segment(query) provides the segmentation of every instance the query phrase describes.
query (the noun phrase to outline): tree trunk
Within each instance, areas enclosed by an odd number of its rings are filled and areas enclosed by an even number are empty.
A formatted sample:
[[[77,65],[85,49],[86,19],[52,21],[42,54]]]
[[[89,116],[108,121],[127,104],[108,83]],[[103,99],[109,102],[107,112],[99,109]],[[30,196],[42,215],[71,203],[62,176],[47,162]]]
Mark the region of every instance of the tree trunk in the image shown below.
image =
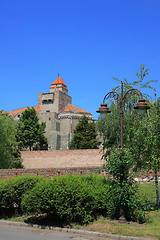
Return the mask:
[[[155,181],[156,195],[156,203],[158,207],[160,204],[159,190],[158,185],[158,175],[157,170],[154,170],[155,177]]]

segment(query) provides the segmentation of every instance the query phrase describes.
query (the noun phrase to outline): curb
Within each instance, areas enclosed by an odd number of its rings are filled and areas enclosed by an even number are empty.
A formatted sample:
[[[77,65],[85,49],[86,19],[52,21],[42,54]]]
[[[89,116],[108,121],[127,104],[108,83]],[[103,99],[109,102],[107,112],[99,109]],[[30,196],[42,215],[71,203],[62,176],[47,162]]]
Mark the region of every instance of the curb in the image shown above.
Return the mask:
[[[90,235],[94,236],[103,237],[114,239],[125,240],[153,240],[153,239],[137,237],[127,236],[117,235],[105,233],[97,232],[88,231],[72,229],[68,228],[53,227],[51,226],[42,225],[26,223],[19,222],[15,222],[4,220],[0,220],[0,225],[1,223],[3,224],[20,227],[30,227],[42,229],[51,230],[61,232],[59,231],[65,232],[77,234]]]

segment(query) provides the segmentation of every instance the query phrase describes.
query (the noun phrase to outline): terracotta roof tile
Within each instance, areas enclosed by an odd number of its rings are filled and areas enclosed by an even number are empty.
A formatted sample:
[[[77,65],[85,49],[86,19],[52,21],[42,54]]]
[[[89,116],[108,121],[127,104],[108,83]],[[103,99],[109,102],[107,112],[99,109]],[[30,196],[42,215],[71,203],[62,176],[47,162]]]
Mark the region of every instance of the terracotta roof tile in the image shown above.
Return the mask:
[[[67,86],[64,82],[60,76],[50,85],[52,85],[61,84],[65,86],[66,88]]]
[[[20,114],[29,107],[24,107],[19,109],[11,111],[8,111],[4,112],[10,114],[14,117],[18,114]],[[36,107],[33,107],[36,111],[38,114],[40,111],[40,110],[38,106],[34,106]],[[31,108],[30,106],[29,108]]]
[[[84,113],[91,115],[91,113],[86,111],[71,104],[69,104],[59,113],[83,113],[86,114]]]

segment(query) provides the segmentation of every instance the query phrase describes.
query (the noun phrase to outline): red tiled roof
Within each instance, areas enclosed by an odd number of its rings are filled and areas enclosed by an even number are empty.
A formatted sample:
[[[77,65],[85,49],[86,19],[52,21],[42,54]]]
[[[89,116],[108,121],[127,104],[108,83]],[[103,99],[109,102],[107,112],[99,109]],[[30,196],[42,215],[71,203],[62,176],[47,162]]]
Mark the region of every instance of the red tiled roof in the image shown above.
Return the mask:
[[[22,112],[28,108],[29,107],[24,107],[19,109],[11,111],[6,111],[5,113],[11,114],[14,118],[19,112],[21,115]],[[40,111],[38,106],[34,106],[36,107],[33,107],[36,111],[38,114],[39,112]],[[30,106],[29,108],[31,108]]]
[[[86,111],[71,104],[69,104],[59,113],[82,113],[91,115],[91,113]]]
[[[66,88],[67,86],[64,82],[61,77],[59,77],[50,85],[58,85],[56,84],[60,85],[61,84],[65,86]]]

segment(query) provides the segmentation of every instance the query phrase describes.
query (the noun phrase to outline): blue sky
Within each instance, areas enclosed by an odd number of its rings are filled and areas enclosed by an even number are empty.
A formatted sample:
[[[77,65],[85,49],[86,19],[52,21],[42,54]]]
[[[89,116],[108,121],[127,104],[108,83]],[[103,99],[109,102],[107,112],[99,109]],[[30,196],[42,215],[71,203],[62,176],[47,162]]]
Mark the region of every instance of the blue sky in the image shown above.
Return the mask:
[[[104,95],[118,84],[111,77],[116,77],[122,80],[126,77],[129,83],[137,79],[136,74],[139,70],[141,64],[145,64],[146,68],[150,68],[149,74],[145,81],[153,79],[159,81],[153,85],[157,90],[157,97],[160,96],[160,16],[160,0],[13,0],[0,0],[0,7],[0,79],[1,83],[0,100],[0,109],[7,111],[29,106],[37,106],[38,102],[38,92],[49,92],[50,85],[57,78],[59,74],[68,86],[69,94],[72,98],[72,104],[83,109],[91,112],[93,116],[97,119],[98,115],[96,111],[99,107],[103,99]],[[148,92],[154,100],[154,90]]]

